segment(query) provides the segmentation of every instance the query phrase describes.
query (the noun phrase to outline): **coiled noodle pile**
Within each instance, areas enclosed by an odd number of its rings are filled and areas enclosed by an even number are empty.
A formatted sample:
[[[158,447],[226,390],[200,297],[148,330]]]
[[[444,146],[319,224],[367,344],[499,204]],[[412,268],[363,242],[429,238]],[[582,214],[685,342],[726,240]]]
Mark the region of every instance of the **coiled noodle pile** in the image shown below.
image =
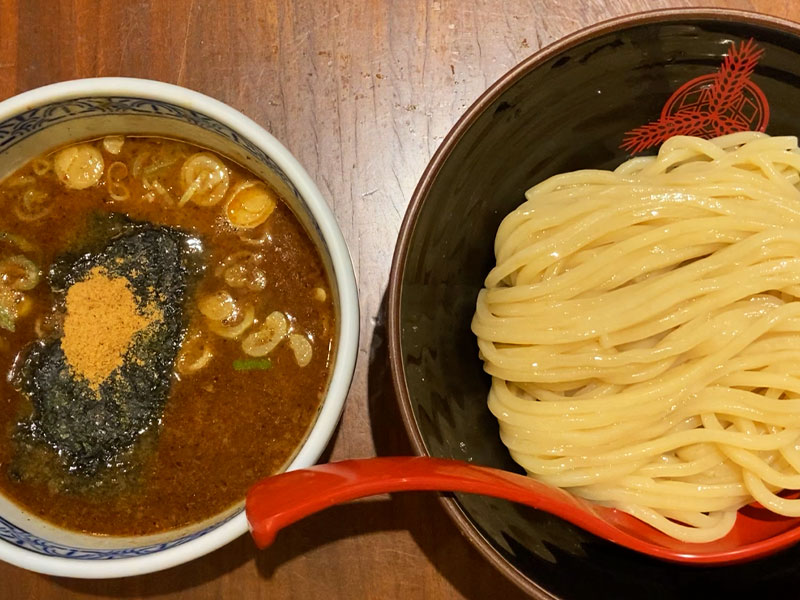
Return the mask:
[[[590,500],[617,507],[682,541],[705,542],[724,536],[732,527],[739,508],[755,500],[780,515],[800,516],[800,500],[779,497],[780,490],[800,488],[800,156],[796,138],[746,132],[708,140],[676,136],[663,144],[657,157],[633,158],[613,171],[586,170],[554,176],[526,192],[526,202],[502,221],[495,243],[496,265],[487,276],[472,324],[492,386],[487,404],[499,421],[501,438],[513,457],[531,476]]]

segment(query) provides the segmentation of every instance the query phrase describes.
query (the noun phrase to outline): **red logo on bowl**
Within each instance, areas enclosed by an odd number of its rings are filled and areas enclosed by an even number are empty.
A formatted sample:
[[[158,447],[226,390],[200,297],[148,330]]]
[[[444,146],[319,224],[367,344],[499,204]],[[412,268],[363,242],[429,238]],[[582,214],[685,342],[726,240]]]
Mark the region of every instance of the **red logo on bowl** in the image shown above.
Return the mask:
[[[659,144],[676,135],[690,135],[709,138],[740,131],[765,131],[769,118],[769,105],[763,92],[750,78],[763,51],[750,39],[733,45],[717,72],[692,79],[680,87],[667,101],[658,120],[649,123],[627,132],[620,147],[633,154]]]

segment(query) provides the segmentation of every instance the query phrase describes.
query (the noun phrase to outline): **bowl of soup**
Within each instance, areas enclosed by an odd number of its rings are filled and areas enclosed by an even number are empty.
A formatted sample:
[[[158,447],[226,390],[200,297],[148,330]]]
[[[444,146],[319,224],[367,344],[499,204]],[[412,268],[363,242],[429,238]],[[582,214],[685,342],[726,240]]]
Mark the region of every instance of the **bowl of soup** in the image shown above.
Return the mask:
[[[390,281],[388,322],[390,361],[404,423],[416,452],[524,473],[588,499],[628,511],[665,531],[712,537],[729,530],[737,510],[754,511],[750,487],[784,514],[792,495],[784,493],[773,475],[794,472],[782,456],[793,456],[797,423],[768,424],[770,407],[788,408],[795,392],[780,388],[779,377],[795,377],[797,363],[763,353],[763,362],[732,375],[745,350],[736,325],[696,343],[720,322],[712,313],[681,329],[682,311],[713,305],[703,295],[712,290],[731,295],[749,310],[763,301],[781,311],[797,309],[793,294],[782,295],[777,280],[752,285],[759,290],[748,295],[744,264],[724,253],[718,265],[732,269],[728,285],[681,277],[714,262],[716,253],[739,240],[704,219],[709,206],[750,227],[768,221],[747,212],[757,207],[771,184],[781,185],[788,212],[797,213],[797,177],[770,163],[797,159],[797,106],[800,99],[800,30],[796,24],[750,13],[699,9],[659,11],[624,17],[576,33],[534,54],[502,77],[467,110],[443,142],[419,182],[401,228]],[[756,595],[796,588],[800,546],[744,565],[709,568],[671,564],[618,547],[546,513],[498,499],[458,493],[443,498],[444,507],[467,538],[494,565],[532,597],[571,599]],[[720,508],[694,510],[691,499],[658,496],[663,489],[685,490],[693,484],[696,498],[713,490]],[[787,436],[780,457],[748,435],[764,433]],[[692,352],[655,364],[651,350],[670,354],[680,338]],[[697,359],[731,378],[724,381],[706,371],[704,383],[693,379]],[[698,241],[671,246],[672,235],[695,227]],[[696,213],[672,219],[678,210],[704,198],[709,201]],[[721,452],[706,442],[709,435],[733,436]],[[752,400],[762,413],[740,418],[740,403]],[[687,452],[672,445],[682,434],[699,443]],[[743,383],[752,374],[777,378],[760,387]],[[770,254],[767,241],[747,253],[747,261]],[[755,452],[732,449],[738,432]],[[627,212],[628,198],[657,200]],[[776,226],[794,227],[794,217],[777,219]],[[721,312],[733,323],[736,307],[726,306]],[[793,263],[794,255],[775,261],[782,269]],[[773,483],[760,485],[766,463]],[[704,414],[689,415],[702,397]],[[724,207],[728,199],[743,204],[734,211]],[[772,218],[781,211],[776,204],[764,212]],[[742,158],[749,149],[757,149],[750,163]],[[657,473],[672,473],[673,480],[657,480]],[[666,402],[656,410],[650,401],[657,397]],[[771,331],[770,344],[786,338]],[[736,401],[722,408],[717,402],[735,397]],[[729,511],[727,494],[738,495]],[[786,516],[760,515],[765,522]]]
[[[337,426],[353,373],[358,341],[357,289],[348,250],[329,206],[304,169],[277,140],[250,119],[221,103],[193,91],[154,81],[119,78],[66,81],[30,91],[0,102],[0,362],[3,370],[0,411],[0,559],[41,573],[77,577],[120,577],[163,569],[206,554],[247,531],[243,502],[248,486],[270,474],[315,463]]]

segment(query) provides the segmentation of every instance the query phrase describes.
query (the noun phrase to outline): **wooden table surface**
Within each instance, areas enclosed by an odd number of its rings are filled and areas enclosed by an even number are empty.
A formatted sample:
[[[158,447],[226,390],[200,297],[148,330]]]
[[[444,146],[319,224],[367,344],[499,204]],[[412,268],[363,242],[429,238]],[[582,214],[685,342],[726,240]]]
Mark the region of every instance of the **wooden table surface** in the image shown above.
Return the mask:
[[[305,166],[334,209],[350,249],[361,289],[362,330],[357,368],[342,423],[324,459],[410,453],[388,378],[385,333],[385,296],[394,241],[414,186],[431,156],[459,115],[499,76],[536,50],[579,28],[619,15],[652,8],[703,6],[736,8],[793,18],[793,0],[299,0],[228,1],[222,0],[104,1],[0,0],[0,99],[50,82],[92,76],[132,76],[161,80],[195,89],[229,104],[261,124],[285,144]],[[295,598],[503,598],[507,600],[523,596],[465,541],[432,494],[401,494],[334,508],[284,531],[270,550],[258,552],[246,535],[203,559],[156,574],[118,580],[86,581],[42,576],[0,563],[0,598],[190,598],[194,599]]]

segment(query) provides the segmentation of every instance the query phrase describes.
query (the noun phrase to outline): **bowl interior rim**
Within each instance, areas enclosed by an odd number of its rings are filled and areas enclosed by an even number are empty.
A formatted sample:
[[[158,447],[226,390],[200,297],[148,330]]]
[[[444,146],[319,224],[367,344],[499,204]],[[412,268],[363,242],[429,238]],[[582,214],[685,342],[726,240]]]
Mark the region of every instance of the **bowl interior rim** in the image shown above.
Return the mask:
[[[800,37],[800,24],[781,18],[744,10],[721,8],[670,8],[639,12],[610,19],[575,31],[536,51],[501,76],[466,109],[447,134],[426,167],[411,197],[402,222],[395,247],[389,281],[388,321],[387,326],[390,370],[394,389],[404,426],[416,455],[430,455],[418,426],[404,374],[401,341],[400,309],[404,274],[412,237],[420,212],[443,166],[463,136],[481,114],[507,90],[528,73],[554,57],[592,38],[622,30],[649,24],[710,20],[748,24],[791,33]],[[439,499],[446,512],[464,535],[490,563],[530,596],[543,600],[559,600],[513,565],[482,535],[455,497],[440,494]]]

